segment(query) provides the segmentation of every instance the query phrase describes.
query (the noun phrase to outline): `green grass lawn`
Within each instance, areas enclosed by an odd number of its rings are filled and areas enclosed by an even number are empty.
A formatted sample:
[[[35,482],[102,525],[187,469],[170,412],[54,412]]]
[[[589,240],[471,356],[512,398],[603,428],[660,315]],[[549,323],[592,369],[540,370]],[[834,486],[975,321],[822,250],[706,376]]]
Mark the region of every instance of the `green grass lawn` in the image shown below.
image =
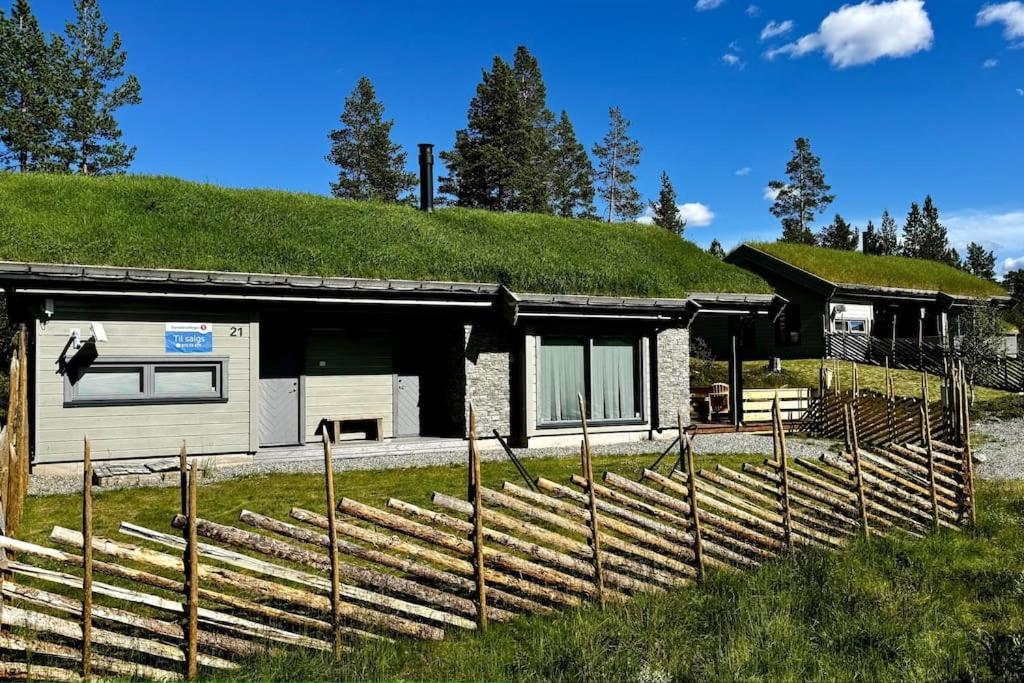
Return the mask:
[[[821,365],[821,359],[801,359],[797,360],[782,360],[782,373],[769,373],[766,361],[746,361],[743,366],[744,388],[765,388],[808,387],[817,389],[819,372]],[[920,397],[921,391],[920,372],[907,370],[892,370],[895,393],[899,396]],[[858,367],[860,389],[881,392],[885,390],[885,368],[861,363]],[[692,383],[696,385],[709,383],[713,381],[727,381],[727,362],[715,361],[710,373],[702,373],[697,359],[691,359],[691,367],[694,373]],[[993,402],[1009,404],[1006,400],[1017,396],[1008,392],[984,387],[976,387],[976,408],[980,409]],[[843,391],[851,387],[852,363],[840,361],[837,366],[827,360],[828,367],[838,368],[837,376]],[[929,400],[934,401],[940,400],[941,377],[929,375]]]
[[[506,284],[513,290],[528,292],[684,297],[693,291],[770,293],[767,284],[755,275],[716,259],[698,246],[656,227],[558,218],[553,216],[445,208],[427,214],[408,207],[268,190],[238,190],[164,177],[120,175],[100,178],[64,175],[0,173],[0,244],[0,260],[377,278],[469,281]]]
[[[440,643],[402,641],[394,645],[360,644],[337,665],[326,656],[300,651],[281,651],[246,662],[236,677],[248,680],[504,680],[555,681],[788,680],[973,680],[1024,672],[1024,483],[982,482],[979,491],[979,525],[974,533],[944,532],[919,542],[875,540],[838,553],[805,552],[746,573],[713,573],[705,584],[600,610],[591,606],[546,617],[531,617],[492,627],[483,637],[457,633]],[[322,509],[322,478],[315,475],[272,475],[214,483],[200,487],[199,514],[219,522],[236,523],[239,509],[246,508],[284,518],[292,505]],[[465,467],[453,466],[386,471],[337,473],[337,493],[380,506],[389,495],[424,504],[433,489],[459,494],[465,487]],[[122,519],[166,531],[179,496],[174,488],[99,492],[96,497],[96,534],[117,538],[116,526]],[[30,499],[21,538],[43,542],[53,524],[79,528],[78,496],[55,496]],[[531,473],[563,482],[580,468],[575,458],[526,460]],[[594,468],[633,476],[656,456],[598,456]],[[483,464],[482,477],[486,486],[517,478],[510,463]],[[699,455],[703,467],[719,461],[735,466],[751,456]]]

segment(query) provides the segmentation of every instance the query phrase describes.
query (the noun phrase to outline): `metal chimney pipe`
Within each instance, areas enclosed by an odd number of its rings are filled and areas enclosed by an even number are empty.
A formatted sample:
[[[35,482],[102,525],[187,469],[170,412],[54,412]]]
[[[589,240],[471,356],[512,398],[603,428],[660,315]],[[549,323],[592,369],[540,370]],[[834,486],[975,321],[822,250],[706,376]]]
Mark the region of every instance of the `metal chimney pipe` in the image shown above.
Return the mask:
[[[419,168],[420,196],[419,208],[423,211],[432,213],[434,206],[433,165],[434,161],[433,154],[433,144],[429,143],[419,143]]]

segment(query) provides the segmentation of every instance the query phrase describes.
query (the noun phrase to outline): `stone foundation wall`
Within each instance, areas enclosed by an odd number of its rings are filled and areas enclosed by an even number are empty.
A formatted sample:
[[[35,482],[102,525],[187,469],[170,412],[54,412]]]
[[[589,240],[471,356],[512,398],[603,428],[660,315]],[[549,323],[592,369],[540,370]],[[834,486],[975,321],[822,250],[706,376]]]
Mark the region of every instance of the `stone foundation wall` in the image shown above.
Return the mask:
[[[656,373],[658,390],[657,394],[658,404],[654,410],[658,417],[658,426],[663,429],[675,427],[677,422],[677,410],[682,409],[684,413],[684,424],[689,424],[690,374],[689,346],[690,340],[689,330],[681,328],[671,328],[659,332],[656,339],[657,349],[657,364]]]

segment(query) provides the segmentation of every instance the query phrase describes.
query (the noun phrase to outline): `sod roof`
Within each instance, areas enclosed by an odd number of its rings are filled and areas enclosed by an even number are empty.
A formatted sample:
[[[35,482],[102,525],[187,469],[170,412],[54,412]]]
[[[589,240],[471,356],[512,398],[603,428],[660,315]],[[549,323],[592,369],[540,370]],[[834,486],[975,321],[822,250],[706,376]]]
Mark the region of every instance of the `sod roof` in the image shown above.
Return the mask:
[[[447,207],[428,214],[406,207],[279,191],[231,189],[166,177],[142,176],[88,177],[0,173],[0,260],[10,261],[207,270],[342,277],[500,283],[522,292],[651,297],[683,297],[696,292],[771,293],[770,287],[757,276],[712,257],[697,246],[656,227],[633,224],[612,224],[529,214],[503,214]]]
[[[933,261],[896,256],[878,256],[813,246],[775,242],[771,243],[752,243],[747,245],[830,282],[840,284],[934,291],[956,296],[981,297],[1006,295],[1005,291],[995,283],[974,276],[951,266]]]

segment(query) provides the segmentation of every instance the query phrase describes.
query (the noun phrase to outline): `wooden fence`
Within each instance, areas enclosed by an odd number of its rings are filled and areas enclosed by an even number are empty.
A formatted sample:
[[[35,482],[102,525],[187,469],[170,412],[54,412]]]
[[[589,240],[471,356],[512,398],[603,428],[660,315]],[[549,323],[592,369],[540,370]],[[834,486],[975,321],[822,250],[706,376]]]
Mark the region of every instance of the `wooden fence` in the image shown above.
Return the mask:
[[[84,487],[82,531],[55,527],[49,540],[63,550],[0,537],[0,548],[19,557],[6,563],[0,648],[6,650],[0,676],[73,680],[96,673],[169,680],[236,667],[238,659],[269,648],[302,647],[341,655],[352,641],[368,638],[442,639],[448,631],[478,631],[521,614],[543,614],[588,602],[619,603],[638,593],[660,592],[702,580],[707,571],[751,569],[778,556],[806,548],[839,549],[859,536],[921,536],[939,527],[957,529],[973,520],[974,500],[968,431],[958,433],[958,446],[938,439],[927,418],[919,438],[873,446],[863,440],[858,411],[848,404],[842,413],[848,447],[816,459],[788,458],[781,408],[773,409],[774,458],[739,468],[699,466],[691,438],[683,437],[677,466],[667,473],[644,469],[639,480],[611,472],[595,477],[586,427],[581,448],[581,471],[563,484],[540,477],[534,490],[508,482],[493,488],[482,483],[474,429],[470,433],[466,496],[434,492],[430,508],[394,498],[374,506],[343,496],[335,501],[331,447],[325,442],[325,502],[322,511],[292,508],[288,520],[242,509],[237,527],[201,518],[194,468],[181,467],[181,510],[170,522],[180,533],[167,533],[124,522],[119,531],[133,542],[91,535],[91,487]],[[957,424],[969,428],[966,401],[958,401],[964,414]],[[118,579],[115,584],[91,580],[93,573]],[[93,604],[93,598],[116,601],[118,606]]]
[[[826,354],[829,358],[881,366],[887,363],[893,368],[919,370],[943,377],[962,361],[961,354],[954,346],[950,346],[935,338],[921,340],[905,338],[885,339],[861,333],[839,332],[827,332],[826,337]],[[976,385],[1016,392],[1024,391],[1024,359],[994,355],[989,358],[972,360],[967,379]]]

